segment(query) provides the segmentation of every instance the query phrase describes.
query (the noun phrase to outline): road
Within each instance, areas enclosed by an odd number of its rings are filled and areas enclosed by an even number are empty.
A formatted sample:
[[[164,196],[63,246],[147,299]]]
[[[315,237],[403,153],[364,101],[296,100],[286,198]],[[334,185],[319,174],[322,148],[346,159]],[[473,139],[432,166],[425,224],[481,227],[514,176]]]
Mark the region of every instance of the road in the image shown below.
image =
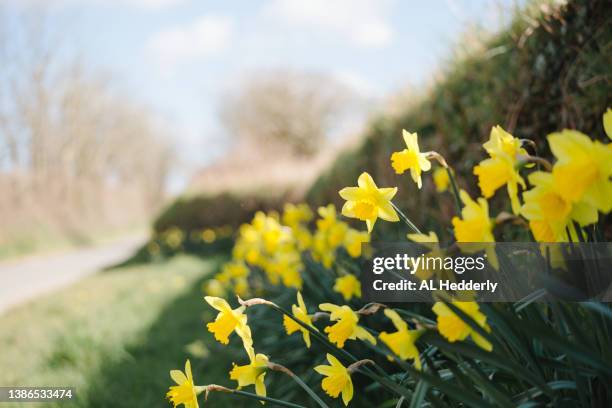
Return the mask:
[[[146,237],[143,233],[118,239],[109,243],[88,248],[66,251],[59,253],[36,255],[24,258],[0,262],[0,315],[12,307],[23,303],[37,296],[65,286],[82,278],[128,258],[140,246],[146,241]]]

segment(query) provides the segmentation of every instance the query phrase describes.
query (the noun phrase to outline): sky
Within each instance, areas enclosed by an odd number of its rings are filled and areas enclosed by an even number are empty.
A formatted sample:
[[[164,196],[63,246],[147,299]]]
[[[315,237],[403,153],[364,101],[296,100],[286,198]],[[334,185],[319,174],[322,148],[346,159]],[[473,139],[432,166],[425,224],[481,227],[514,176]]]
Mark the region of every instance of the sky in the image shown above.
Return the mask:
[[[360,95],[377,100],[408,85],[422,86],[443,66],[452,46],[470,22],[492,29],[499,27],[519,0],[244,0],[0,0],[0,7],[20,13],[45,13],[50,24],[64,31],[63,36],[92,65],[110,73],[119,86],[137,100],[152,108],[170,127],[179,153],[187,163],[197,167],[210,162],[227,148],[226,138],[218,122],[219,99],[226,90],[246,75],[261,69],[281,68],[325,72],[353,87]]]

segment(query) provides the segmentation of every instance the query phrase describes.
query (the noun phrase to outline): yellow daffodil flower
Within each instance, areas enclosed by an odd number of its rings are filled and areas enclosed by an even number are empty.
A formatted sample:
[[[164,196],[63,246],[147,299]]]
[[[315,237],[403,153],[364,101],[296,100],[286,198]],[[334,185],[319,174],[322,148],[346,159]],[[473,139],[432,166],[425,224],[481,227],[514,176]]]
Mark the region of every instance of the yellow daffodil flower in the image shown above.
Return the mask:
[[[461,212],[461,218],[455,216],[452,220],[455,236],[458,243],[490,243],[495,242],[493,234],[493,223],[489,216],[489,210],[488,203],[484,198],[480,198],[476,201],[472,200],[467,191],[461,190],[459,195],[464,206]],[[490,245],[469,245],[461,247],[467,252],[475,252],[482,249],[486,250],[489,263],[496,269],[500,268],[494,246]]]
[[[438,329],[441,335],[446,338],[449,342],[461,341],[470,336],[477,345],[487,351],[492,351],[492,344],[473,329],[469,324],[465,322],[458,316],[443,302],[436,302],[433,307],[433,311],[437,316]],[[451,303],[468,316],[487,332],[492,331],[486,321],[486,317],[479,309],[477,302],[465,302],[455,301]]]
[[[401,174],[408,170],[410,170],[412,178],[417,185],[419,189],[422,187],[421,173],[431,169],[431,164],[427,158],[425,153],[421,153],[418,143],[418,137],[416,133],[410,133],[403,129],[403,137],[406,144],[407,148],[399,152],[394,152],[391,157],[392,166],[397,174]]]
[[[234,380],[238,382],[238,389],[246,386],[253,385],[255,386],[256,395],[266,397],[266,387],[264,382],[267,366],[269,360],[267,356],[263,354],[255,354],[255,353],[251,346],[247,351],[250,360],[249,364],[241,366],[234,364],[232,369],[229,374],[231,380]]]
[[[474,202],[466,191],[460,190],[460,197],[464,205],[461,214],[461,218],[455,216],[452,220],[456,238],[458,242],[494,242],[494,238],[492,232],[493,224],[489,216],[489,210],[487,201],[483,198],[479,198]]]
[[[246,297],[249,295],[250,291],[248,280],[245,278],[238,278],[234,280],[234,287],[233,287],[235,295],[237,295],[241,297]]]
[[[313,249],[312,253],[313,257],[317,262],[321,262],[326,268],[330,268],[335,260],[335,254],[338,247],[344,243],[349,229],[347,224],[337,219],[335,206],[331,204],[327,206],[318,208],[318,212],[321,218],[316,221],[317,230],[313,238]]]
[[[584,201],[593,206],[604,213],[608,213],[612,208],[612,157],[612,144],[605,145],[597,141],[591,140],[586,134],[573,130],[566,130],[548,135],[549,147],[557,159],[553,169],[553,177],[559,191],[566,200],[572,202]]]
[[[300,271],[295,264],[290,267],[287,267],[282,270],[281,275],[282,281],[284,286],[294,288],[298,290],[302,290],[303,280]]]
[[[219,297],[222,296],[227,292],[224,286],[219,280],[215,279],[207,280],[203,285],[203,290],[206,295]]]
[[[526,155],[527,153],[525,149],[521,147],[521,143],[520,140],[504,130],[501,126],[497,125],[491,129],[489,140],[483,144],[483,146],[487,153],[492,157],[496,157],[502,155],[507,155],[514,161],[518,159],[520,155]]]
[[[346,367],[331,354],[327,353],[326,357],[330,365],[319,365],[314,368],[315,371],[325,377],[322,381],[322,388],[331,398],[337,398],[341,393],[343,402],[346,407],[353,397],[354,390],[351,376]]]
[[[397,331],[393,333],[381,332],[379,336],[380,340],[388,346],[391,350],[394,353],[403,360],[411,359],[414,360],[414,364],[417,369],[421,369],[421,362],[418,349],[415,344],[416,341],[424,331],[422,330],[409,330],[406,322],[401,318],[397,312],[391,309],[385,309],[384,314],[391,320]]]
[[[179,370],[170,370],[170,377],[178,385],[170,386],[166,396],[174,406],[172,407],[177,407],[178,405],[183,404],[184,408],[199,408],[197,396],[204,388],[195,386],[192,374],[191,365],[188,359],[185,364],[185,371],[184,373]]]
[[[316,327],[312,323],[311,317],[308,314],[307,309],[300,292],[297,292],[297,305],[292,305],[292,314],[300,321],[316,330]],[[310,337],[310,333],[307,329],[300,325],[292,319],[285,315],[283,317],[283,324],[288,335],[290,335],[299,330],[302,334],[305,343],[308,349],[310,348],[311,342]]]
[[[224,299],[210,296],[206,296],[205,299],[207,303],[219,312],[214,322],[206,324],[208,329],[214,335],[216,340],[225,345],[229,343],[229,337],[231,333],[235,331],[239,337],[243,340],[244,346],[248,347],[252,346],[252,340],[251,331],[247,323],[247,315],[244,313],[245,307],[241,306],[233,310],[228,303]]]
[[[368,233],[364,231],[360,231],[353,229],[349,229],[346,234],[344,246],[350,256],[354,258],[357,258],[361,256],[362,248],[362,243],[366,243],[370,241],[370,237]]]
[[[245,278],[249,275],[250,271],[248,267],[244,262],[240,261],[233,261],[225,264],[222,269],[222,273],[226,274],[232,278]]]
[[[391,222],[398,222],[399,218],[390,201],[394,197],[397,192],[397,188],[378,188],[371,176],[367,172],[363,172],[358,179],[358,187],[347,187],[339,191],[340,196],[347,201],[342,208],[342,214],[347,217],[359,219],[365,221],[369,232],[371,232],[378,217]]]
[[[334,325],[326,327],[324,330],[328,335],[330,342],[336,344],[339,348],[343,348],[347,339],[356,340],[354,339],[366,340],[375,345],[377,340],[365,329],[357,324],[359,320],[359,315],[352,310],[349,306],[339,306],[328,303],[318,305],[320,309],[330,313],[330,320],[336,322]]]
[[[605,132],[608,137],[608,138],[612,139],[612,108],[608,108],[606,112],[604,113],[603,118],[603,124]]]
[[[294,228],[301,224],[306,223],[312,220],[313,216],[312,210],[310,208],[307,204],[300,204],[296,205],[289,203],[285,204],[282,219],[283,223],[288,226]]]
[[[437,192],[442,192],[446,191],[449,187],[450,183],[450,178],[447,169],[442,167],[438,167],[433,173],[433,177],[434,183],[436,187]]]
[[[520,140],[511,135],[498,125],[492,128],[489,140],[482,145],[491,157],[482,161],[473,169],[473,173],[478,176],[479,182],[479,186],[484,197],[488,198],[492,197],[497,190],[506,184],[512,207],[514,213],[518,214],[520,208],[520,204],[518,196],[518,185],[525,189],[525,183],[517,169],[521,155],[522,157],[527,155],[526,149],[522,148]]]
[[[538,171],[529,175],[529,181],[533,188],[524,194],[525,203],[521,209],[521,213],[529,222],[530,228],[537,242],[568,242],[567,229],[569,225],[573,231],[572,221],[576,221],[579,225],[584,226],[597,222],[598,216],[597,209],[585,202],[578,202],[573,204],[565,199],[557,187],[552,174]]]
[[[516,169],[514,163],[508,155],[501,155],[495,157],[483,160],[478,165],[474,167],[473,172],[478,178],[478,182],[482,193],[485,198],[491,198],[498,189],[506,184],[511,203],[512,209],[515,214],[519,213],[520,205],[518,194],[518,186],[520,185],[523,189],[526,188],[525,182]]]
[[[353,274],[349,274],[344,276],[336,278],[335,284],[333,288],[334,291],[340,293],[343,297],[345,301],[349,301],[353,297],[361,297],[361,283]]]

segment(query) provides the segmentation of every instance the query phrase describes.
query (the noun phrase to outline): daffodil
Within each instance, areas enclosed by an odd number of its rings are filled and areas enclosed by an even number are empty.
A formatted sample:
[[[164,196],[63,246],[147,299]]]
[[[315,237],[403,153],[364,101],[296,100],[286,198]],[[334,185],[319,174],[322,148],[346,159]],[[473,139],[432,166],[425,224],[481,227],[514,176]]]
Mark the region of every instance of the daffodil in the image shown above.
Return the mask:
[[[418,142],[418,137],[416,133],[410,133],[403,129],[403,137],[407,148],[399,152],[394,152],[391,156],[392,167],[393,167],[397,174],[401,174],[408,170],[410,170],[412,178],[417,185],[419,189],[422,187],[421,173],[431,169],[431,164],[427,158],[427,153],[421,153]]]
[[[312,329],[317,330],[313,324],[311,318],[308,313],[305,303],[300,292],[297,292],[297,305],[292,305],[292,314],[303,323],[311,327]],[[310,347],[311,343],[309,330],[300,325],[292,319],[285,315],[283,317],[283,323],[288,335],[290,335],[299,330],[302,334],[305,343],[308,349]]]
[[[353,297],[361,297],[361,283],[353,274],[348,274],[337,278],[334,285],[333,290],[338,293],[342,294],[345,301],[349,301]]]
[[[339,348],[343,348],[347,339],[356,340],[354,339],[366,340],[375,345],[377,340],[365,329],[358,325],[359,315],[348,306],[339,306],[329,303],[319,304],[320,309],[330,313],[330,320],[336,322],[334,325],[326,327],[324,330],[328,335],[330,342],[336,344]]]
[[[362,244],[369,242],[370,238],[369,234],[364,231],[360,231],[353,229],[349,229],[346,234],[344,246],[350,256],[354,258],[357,258],[361,256],[362,248]]]
[[[239,296],[241,297],[245,297],[249,295],[250,291],[248,280],[245,278],[238,278],[234,280],[234,293]]]
[[[342,214],[347,217],[356,218],[365,221],[369,232],[371,232],[378,217],[391,222],[398,222],[399,218],[391,203],[391,200],[397,192],[397,188],[378,188],[371,176],[367,172],[363,172],[358,179],[358,187],[347,187],[339,191],[340,196],[347,201],[342,208]]]
[[[179,370],[170,370],[170,377],[178,385],[170,386],[165,398],[168,398],[173,405],[173,407],[177,407],[178,405],[183,404],[184,408],[199,408],[197,396],[204,388],[195,386],[192,374],[191,365],[188,359],[185,364],[185,371],[184,373]]]
[[[214,335],[216,340],[223,344],[228,344],[230,334],[235,331],[239,337],[243,340],[244,346],[248,347],[252,346],[252,340],[251,331],[247,323],[247,316],[244,312],[246,307],[241,306],[233,310],[228,303],[224,299],[210,296],[206,296],[205,299],[207,303],[219,312],[214,322],[206,324],[208,329]]]
[[[227,274],[230,278],[243,278],[248,276],[250,272],[249,268],[244,262],[240,261],[233,261],[225,264],[222,269],[222,272]]]
[[[492,232],[493,224],[489,216],[489,209],[487,201],[483,198],[479,198],[475,202],[465,190],[460,190],[460,197],[464,205],[461,213],[461,218],[455,217],[451,220],[454,228],[455,236],[458,242],[494,242],[494,238]]]
[[[583,201],[595,207],[604,213],[608,213],[612,208],[612,157],[612,144],[605,145],[597,141],[593,141],[586,135],[574,130],[566,130],[549,135],[548,140],[551,150],[557,159],[553,169],[554,181],[560,193],[567,201],[574,202]]]
[[[522,156],[527,156],[526,150],[521,147],[521,141],[513,136],[498,125],[491,129],[489,140],[482,145],[491,157],[480,162],[473,170],[474,174],[478,176],[480,189],[485,198],[489,198],[493,196],[496,190],[506,185],[511,202],[513,213],[518,214],[520,203],[518,197],[518,185],[525,189],[525,183],[518,171],[519,162]]]
[[[526,155],[527,153],[525,149],[521,145],[521,141],[513,136],[498,125],[492,127],[488,141],[483,144],[484,148],[491,157],[495,157],[499,155],[507,155],[516,160],[521,155]]]
[[[296,205],[289,203],[284,205],[284,210],[282,220],[284,224],[290,227],[295,228],[301,224],[309,222],[313,218],[313,214],[311,208],[306,204],[300,204]]]
[[[285,268],[282,272],[281,276],[282,280],[284,286],[293,288],[301,290],[303,285],[303,280],[300,271],[295,267],[291,267],[289,268]]]
[[[521,209],[521,213],[529,222],[530,228],[537,242],[568,242],[567,229],[573,230],[573,220],[582,226],[597,222],[598,216],[597,209],[585,202],[572,203],[565,199],[557,187],[552,174],[538,171],[529,175],[529,181],[533,188],[524,194],[525,203]]]
[[[234,364],[232,369],[229,374],[231,380],[234,380],[238,382],[238,389],[246,386],[253,385],[255,386],[256,395],[266,397],[266,387],[264,382],[267,366],[269,360],[267,356],[263,354],[255,354],[255,353],[251,346],[247,351],[250,360],[249,364],[241,366]]]
[[[393,333],[381,332],[379,336],[380,340],[388,346],[391,350],[394,353],[403,360],[411,359],[414,360],[414,364],[417,369],[421,369],[421,362],[418,349],[415,344],[416,341],[424,331],[422,330],[409,330],[406,322],[401,318],[397,312],[392,309],[385,309],[384,314],[391,320],[397,331]]]
[[[434,183],[436,187],[437,192],[443,192],[447,190],[450,184],[450,179],[447,168],[439,167],[433,172],[433,177]]]
[[[330,365],[319,365],[314,368],[315,371],[325,377],[322,381],[322,388],[331,398],[337,398],[341,393],[343,402],[346,407],[353,397],[354,390],[351,376],[347,368],[343,366],[341,362],[328,352],[326,356]]]
[[[603,124],[605,132],[608,137],[608,138],[612,139],[612,108],[608,108],[606,112],[604,113],[603,118]]]
[[[347,224],[337,219],[335,206],[331,204],[325,207],[321,207],[317,210],[321,218],[316,221],[317,230],[313,238],[313,247],[312,255],[315,260],[322,263],[326,268],[330,268],[334,261],[337,248],[345,242],[349,228]]]
[[[474,167],[473,172],[478,178],[478,182],[482,193],[485,198],[491,198],[498,189],[506,184],[511,203],[512,209],[515,214],[519,213],[520,205],[518,194],[518,188],[519,184],[523,189],[526,187],[524,180],[519,174],[512,159],[507,155],[501,155],[480,161],[479,165]]]
[[[218,296],[216,297],[223,296],[226,292],[226,290],[224,286],[219,280],[216,279],[212,279],[207,281],[203,284],[203,290],[206,295],[211,296]]]
[[[438,332],[450,342],[461,341],[465,339],[469,336],[477,345],[487,351],[492,351],[492,344],[471,327],[468,323],[465,322],[457,315],[443,302],[436,302],[433,307],[433,311],[437,316]],[[477,302],[465,302],[455,301],[451,303],[479,325],[486,333],[492,330],[486,322],[486,317],[479,309]]]
[[[479,198],[475,202],[466,191],[460,190],[460,198],[464,205],[461,212],[461,218],[455,216],[452,220],[456,240],[460,243],[479,243],[482,245],[470,245],[461,247],[467,252],[474,252],[484,249],[487,254],[489,263],[497,270],[499,265],[494,246],[485,244],[495,242],[493,234],[493,223],[489,216],[489,209],[487,201],[483,198]]]

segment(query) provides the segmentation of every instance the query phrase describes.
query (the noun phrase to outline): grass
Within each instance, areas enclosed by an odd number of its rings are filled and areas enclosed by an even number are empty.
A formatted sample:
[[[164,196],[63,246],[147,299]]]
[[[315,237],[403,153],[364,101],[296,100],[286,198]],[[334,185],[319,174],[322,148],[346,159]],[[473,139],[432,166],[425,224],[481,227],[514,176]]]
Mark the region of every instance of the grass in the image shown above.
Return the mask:
[[[231,365],[231,356],[234,351],[217,344],[203,326],[203,321],[213,318],[211,309],[204,304],[200,287],[203,279],[217,268],[223,257],[213,257],[206,260],[188,256],[178,256],[166,262],[111,270],[88,278],[70,287],[39,299],[12,311],[0,318],[0,386],[70,386],[76,388],[76,401],[60,406],[95,407],[168,407],[164,395],[171,381],[168,375],[170,369],[181,368],[186,358],[190,358],[194,367],[194,375],[205,383],[218,383],[228,385],[227,373]],[[216,406],[250,403],[228,396],[213,396]],[[214,364],[207,359],[214,354]],[[22,406],[43,406],[29,403]],[[21,406],[15,403],[2,406]]]

